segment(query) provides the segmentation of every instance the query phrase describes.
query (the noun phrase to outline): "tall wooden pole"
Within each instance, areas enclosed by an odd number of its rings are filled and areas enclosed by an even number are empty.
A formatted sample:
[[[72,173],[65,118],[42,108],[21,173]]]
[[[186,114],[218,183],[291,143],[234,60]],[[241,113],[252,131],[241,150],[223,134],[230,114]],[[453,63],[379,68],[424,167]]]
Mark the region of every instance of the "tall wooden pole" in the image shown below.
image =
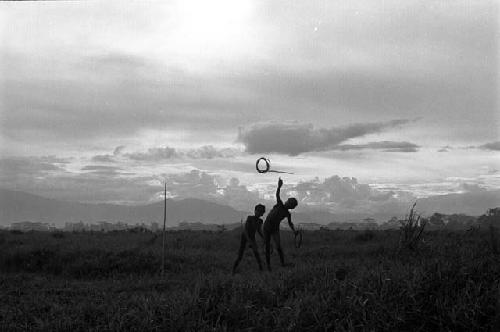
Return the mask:
[[[162,257],[161,274],[162,278],[164,276],[165,260],[165,252],[166,232],[166,181],[164,184],[164,205],[163,232],[162,251]]]

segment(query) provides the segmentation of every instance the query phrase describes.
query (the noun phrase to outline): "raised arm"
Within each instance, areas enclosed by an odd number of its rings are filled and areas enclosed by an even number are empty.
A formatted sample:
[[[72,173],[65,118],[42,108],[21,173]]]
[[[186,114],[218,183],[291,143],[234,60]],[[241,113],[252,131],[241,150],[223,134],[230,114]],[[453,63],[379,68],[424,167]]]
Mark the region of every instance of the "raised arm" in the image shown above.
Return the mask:
[[[280,197],[280,190],[283,184],[283,182],[281,178],[279,178],[278,185],[276,193],[276,198],[277,202],[279,205],[283,205],[283,203]]]

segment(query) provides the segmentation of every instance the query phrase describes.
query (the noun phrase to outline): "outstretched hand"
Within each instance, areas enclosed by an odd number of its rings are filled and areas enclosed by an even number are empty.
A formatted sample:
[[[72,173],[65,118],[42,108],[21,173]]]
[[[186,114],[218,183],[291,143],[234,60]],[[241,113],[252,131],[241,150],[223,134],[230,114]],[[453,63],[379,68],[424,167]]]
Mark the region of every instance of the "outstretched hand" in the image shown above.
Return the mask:
[[[283,180],[282,182],[281,176],[278,181],[278,187],[281,187],[283,184]]]

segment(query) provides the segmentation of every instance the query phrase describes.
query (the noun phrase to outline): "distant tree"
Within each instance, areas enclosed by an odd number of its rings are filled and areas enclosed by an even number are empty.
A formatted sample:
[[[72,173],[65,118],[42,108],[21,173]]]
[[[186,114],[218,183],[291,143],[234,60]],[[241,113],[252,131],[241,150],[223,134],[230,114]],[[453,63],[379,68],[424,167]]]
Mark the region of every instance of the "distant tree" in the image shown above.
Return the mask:
[[[478,218],[478,223],[482,226],[491,226],[500,227],[500,208],[498,207],[496,208],[488,209],[486,214],[483,215]]]
[[[498,208],[493,208],[488,210],[487,213],[488,216],[493,217],[500,217],[500,207],[496,207]]]
[[[391,217],[388,221],[389,224],[399,224],[399,219],[397,217],[393,216],[394,217]]]
[[[443,217],[443,215],[439,213],[434,213],[429,219],[429,226],[438,227],[444,227],[445,225]]]
[[[217,231],[220,233],[222,233],[226,231],[227,229],[225,225],[223,224],[221,225],[217,225]]]
[[[500,208],[498,207],[496,208],[488,209],[486,214],[483,215],[478,218],[479,225],[488,229],[490,236],[488,242],[491,249],[494,254],[497,255],[500,253],[499,245],[500,241],[498,231],[500,227]]]

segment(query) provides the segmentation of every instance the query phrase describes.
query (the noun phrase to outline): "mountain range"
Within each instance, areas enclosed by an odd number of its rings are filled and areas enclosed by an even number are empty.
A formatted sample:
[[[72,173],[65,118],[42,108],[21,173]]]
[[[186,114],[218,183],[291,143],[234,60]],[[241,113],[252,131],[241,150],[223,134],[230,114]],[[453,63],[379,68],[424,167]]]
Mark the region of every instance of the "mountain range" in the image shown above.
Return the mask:
[[[132,206],[109,204],[94,204],[54,200],[23,192],[0,189],[0,224],[7,225],[13,222],[30,221],[48,222],[61,226],[66,222],[76,222],[81,221],[88,222],[107,221],[111,222],[140,223],[163,222],[163,213],[164,205],[163,201],[141,206]],[[238,211],[230,207],[199,199],[189,199],[177,200],[167,199],[167,224],[172,227],[183,221],[201,221],[209,223],[231,223],[238,222],[247,212]]]
[[[163,222],[163,201],[146,205],[134,206],[110,204],[94,204],[64,201],[46,198],[28,193],[0,188],[0,225],[8,225],[13,222],[26,221],[35,221],[53,223],[60,227],[66,222],[76,222],[80,221],[89,222],[107,221],[111,222],[140,223]],[[167,199],[167,225],[174,226],[183,221],[225,224],[238,222],[251,212],[249,211],[239,211],[229,206],[199,199],[189,198],[180,200]],[[476,216],[485,213],[487,209],[496,207],[500,205],[500,190],[434,196],[418,200],[418,209],[428,215],[437,212],[448,214],[455,213],[462,213]],[[379,212],[374,211],[372,215],[357,213],[334,214],[323,210],[309,210],[302,212],[293,212],[293,222],[314,222],[325,224],[334,221],[345,221],[349,219],[362,219],[366,217],[373,217],[379,221],[384,221],[393,216],[403,217],[391,211]]]

